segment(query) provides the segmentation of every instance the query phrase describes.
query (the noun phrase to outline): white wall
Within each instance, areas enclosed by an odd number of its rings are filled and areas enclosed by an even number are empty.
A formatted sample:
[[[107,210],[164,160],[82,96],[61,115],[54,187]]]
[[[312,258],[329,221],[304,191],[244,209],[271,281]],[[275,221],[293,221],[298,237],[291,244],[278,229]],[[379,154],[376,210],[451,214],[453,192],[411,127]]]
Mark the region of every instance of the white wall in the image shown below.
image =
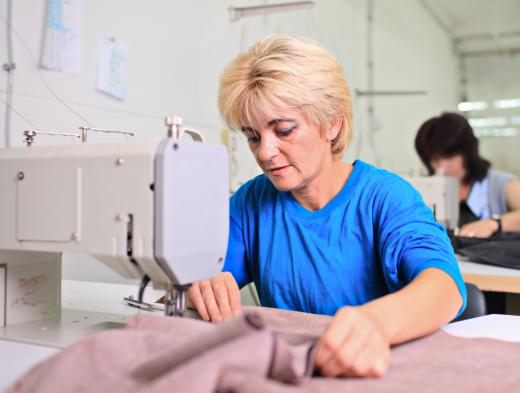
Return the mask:
[[[457,62],[451,46],[451,41],[447,35],[424,10],[417,1],[401,1],[396,2],[376,1],[374,42],[375,64],[375,90],[419,90],[426,91],[426,95],[379,97],[375,98],[375,116],[380,128],[374,136],[376,150],[361,151],[361,158],[395,171],[405,173],[415,171],[420,167],[418,158],[413,147],[415,135],[420,125],[427,119],[445,110],[454,110],[457,99]],[[358,119],[356,130],[358,134],[364,131],[368,122],[366,112],[367,98],[359,98],[357,107]],[[356,79],[356,84],[363,88],[365,84],[362,74],[360,79]],[[364,42],[364,37],[360,33],[359,39]],[[359,66],[360,72],[365,70]]]
[[[467,74],[467,99],[471,101],[486,101],[489,107],[485,110],[475,111],[465,114],[470,118],[506,118],[507,124],[502,127],[486,127],[482,129],[511,128],[516,129],[516,136],[508,137],[480,137],[481,154],[492,162],[493,168],[513,173],[520,177],[520,124],[516,124],[512,119],[520,119],[520,108],[496,109],[492,105],[495,100],[512,99],[520,99],[520,54],[506,56],[476,57],[465,59]]]
[[[153,135],[163,135],[162,119],[165,114],[174,113],[182,115],[191,126],[205,129],[208,137],[217,140],[218,117],[215,102],[218,73],[227,60],[238,51],[237,33],[239,26],[229,24],[226,5],[212,1],[154,1],[152,6],[141,1],[113,0],[108,1],[84,0],[82,6],[82,73],[79,78],[39,69],[15,37],[15,59],[17,66],[15,77],[15,107],[43,129],[52,130],[73,130],[82,123],[53,99],[39,79],[38,72],[42,73],[60,96],[98,127],[134,130],[141,139]],[[128,102],[122,103],[94,90],[95,80],[97,42],[99,36],[106,33],[129,44],[129,65]],[[45,0],[16,0],[14,6],[14,17],[13,26],[29,44],[32,52],[39,57],[45,20],[46,4]],[[13,115],[13,141],[19,142],[19,132],[28,126],[24,121]],[[45,143],[61,143],[55,138],[46,138]],[[96,141],[107,140],[106,134],[92,139]],[[2,54],[5,59],[5,44],[2,39]],[[2,87],[6,82],[2,73]],[[2,11],[6,7],[3,0]]]
[[[78,78],[40,69],[15,37],[14,44],[16,66],[14,107],[43,130],[72,131],[84,124],[54,100],[39,79],[42,74],[57,93],[97,127],[121,129],[135,132],[138,138],[164,135],[163,117],[167,114],[180,114],[187,125],[201,130],[210,142],[220,142],[222,125],[218,114],[216,102],[219,75],[225,65],[254,42],[267,34],[280,32],[310,36],[322,42],[341,60],[352,89],[367,90],[367,28],[366,15],[368,2],[364,0],[317,0],[314,9],[244,19],[238,22],[230,22],[228,11],[230,5],[243,6],[267,3],[259,0],[225,1],[203,0],[184,1],[158,0],[147,2],[132,0],[82,0],[82,73]],[[355,122],[354,142],[345,158],[348,162],[358,158],[404,173],[416,171],[419,166],[413,147],[413,139],[418,126],[427,118],[444,110],[454,110],[457,97],[457,80],[455,59],[447,36],[416,0],[385,1],[377,0],[375,4],[374,25],[375,90],[426,90],[428,95],[407,97],[383,97],[375,99],[375,115],[379,128],[374,135],[375,149],[371,148],[363,134],[367,132],[367,99],[354,97]],[[129,67],[128,100],[122,103],[94,90],[97,41],[100,34],[108,34],[129,44]],[[46,0],[15,0],[13,26],[30,46],[31,51],[39,57],[45,20]],[[244,142],[240,137],[237,143],[238,174],[234,181],[243,181],[259,172],[250,157]],[[12,140],[14,145],[21,145],[21,132],[29,126],[13,112],[12,117]],[[1,27],[0,57],[5,63],[5,27]],[[92,142],[120,140],[117,136],[93,135]],[[42,136],[38,143],[71,143],[60,139]],[[0,104],[0,141],[4,141],[3,128],[4,106]],[[0,95],[5,92],[5,71],[0,76]],[[2,0],[0,14],[5,17],[6,0]]]

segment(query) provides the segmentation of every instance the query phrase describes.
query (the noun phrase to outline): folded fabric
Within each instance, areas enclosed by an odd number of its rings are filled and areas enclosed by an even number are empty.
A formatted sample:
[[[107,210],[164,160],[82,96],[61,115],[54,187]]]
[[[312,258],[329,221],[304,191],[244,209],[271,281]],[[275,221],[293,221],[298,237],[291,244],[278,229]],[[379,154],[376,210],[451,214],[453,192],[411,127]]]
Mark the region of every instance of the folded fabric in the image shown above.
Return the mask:
[[[242,316],[216,326],[199,320],[138,315],[132,318],[126,329],[95,334],[82,340],[33,368],[10,389],[7,393],[22,392],[91,392],[106,391],[112,393],[201,392],[224,392],[245,393],[360,392],[367,393],[412,391],[417,392],[515,392],[520,384],[520,344],[483,338],[459,338],[440,331],[429,336],[393,348],[391,368],[386,377],[367,379],[335,379],[312,377],[313,349],[316,340],[330,322],[330,317],[264,308],[246,308]]]
[[[520,240],[515,241],[509,241],[505,242],[501,241],[490,241],[477,244],[464,248],[459,249],[457,253],[468,257],[473,262],[481,263],[515,269],[520,269]]]
[[[164,350],[152,356],[136,368],[132,373],[132,377],[144,383],[156,380],[191,361],[197,361],[197,358],[205,353],[230,344],[238,340],[242,346],[240,350],[244,350],[248,344],[254,349],[257,344],[256,340],[269,342],[269,351],[265,351],[269,359],[268,364],[262,361],[258,364],[261,374],[285,382],[295,382],[302,376],[312,371],[310,364],[302,368],[292,364],[291,345],[285,341],[275,334],[266,334],[261,318],[253,313],[246,313],[240,317],[218,326],[210,332],[178,345],[174,348]],[[298,354],[306,355],[312,347],[312,341],[307,340],[307,342],[302,342],[299,348]],[[304,362],[296,362],[301,365]]]
[[[312,358],[311,353],[316,337],[293,335],[290,342],[285,340],[288,335],[282,332],[278,333],[265,327],[260,315],[246,311],[239,317],[218,325],[196,320],[138,315],[131,319],[127,329],[105,332],[89,336],[33,368],[7,392],[86,392],[109,391],[113,393],[126,392],[216,392],[223,371],[234,369],[246,371],[286,383],[295,383],[305,376],[310,376],[312,372]]]

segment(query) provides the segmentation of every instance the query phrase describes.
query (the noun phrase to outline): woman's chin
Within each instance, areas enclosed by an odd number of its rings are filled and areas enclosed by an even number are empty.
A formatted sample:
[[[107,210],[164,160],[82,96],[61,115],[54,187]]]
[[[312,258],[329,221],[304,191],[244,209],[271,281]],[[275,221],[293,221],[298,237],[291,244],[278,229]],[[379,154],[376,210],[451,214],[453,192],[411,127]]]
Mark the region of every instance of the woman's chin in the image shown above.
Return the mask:
[[[297,188],[297,186],[296,182],[292,179],[288,179],[277,177],[272,176],[268,176],[273,185],[278,191],[285,192],[291,191],[296,188]]]

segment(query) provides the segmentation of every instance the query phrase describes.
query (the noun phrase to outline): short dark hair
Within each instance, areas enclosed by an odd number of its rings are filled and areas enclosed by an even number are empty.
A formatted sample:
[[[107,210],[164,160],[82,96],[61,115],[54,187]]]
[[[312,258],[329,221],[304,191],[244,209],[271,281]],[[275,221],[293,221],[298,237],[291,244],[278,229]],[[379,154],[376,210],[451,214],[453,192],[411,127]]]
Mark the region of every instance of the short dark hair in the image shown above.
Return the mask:
[[[458,114],[446,112],[437,117],[434,117],[428,120],[421,125],[415,139],[415,148],[422,161],[427,168],[430,175],[434,174],[434,170],[431,165],[431,161],[436,158],[451,157],[457,154],[461,154],[463,158],[464,167],[466,171],[466,175],[463,180],[466,183],[470,183],[483,180],[486,176],[491,165],[489,161],[480,156],[478,148],[479,142],[466,118]]]

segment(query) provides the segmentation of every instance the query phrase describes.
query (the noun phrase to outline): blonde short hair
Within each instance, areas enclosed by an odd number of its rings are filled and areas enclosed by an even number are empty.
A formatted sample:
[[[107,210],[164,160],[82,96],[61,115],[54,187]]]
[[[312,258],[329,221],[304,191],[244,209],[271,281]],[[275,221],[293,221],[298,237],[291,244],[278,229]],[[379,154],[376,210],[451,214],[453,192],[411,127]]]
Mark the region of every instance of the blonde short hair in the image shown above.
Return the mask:
[[[332,120],[337,117],[342,118],[342,126],[337,136],[331,143],[331,151],[335,157],[340,157],[349,145],[352,133],[352,104],[350,90],[340,63],[330,52],[313,40],[307,38],[284,35],[271,35],[255,43],[247,53],[242,53],[227,66],[221,76],[218,102],[221,115],[227,126],[233,130],[239,130],[246,124],[252,124],[267,115],[277,117],[273,112],[276,107],[288,107],[302,110],[308,121],[318,126],[323,134]]]

